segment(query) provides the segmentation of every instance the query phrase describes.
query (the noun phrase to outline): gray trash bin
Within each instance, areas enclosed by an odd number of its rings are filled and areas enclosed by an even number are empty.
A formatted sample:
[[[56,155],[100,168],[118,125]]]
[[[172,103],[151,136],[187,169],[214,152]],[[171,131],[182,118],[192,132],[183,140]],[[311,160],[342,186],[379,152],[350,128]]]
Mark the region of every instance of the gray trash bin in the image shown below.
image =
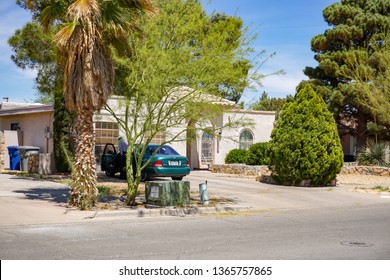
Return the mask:
[[[27,172],[28,170],[28,156],[31,155],[35,154],[39,154],[40,149],[39,147],[29,146],[18,146],[18,148],[20,159],[20,165],[21,171],[23,171]]]

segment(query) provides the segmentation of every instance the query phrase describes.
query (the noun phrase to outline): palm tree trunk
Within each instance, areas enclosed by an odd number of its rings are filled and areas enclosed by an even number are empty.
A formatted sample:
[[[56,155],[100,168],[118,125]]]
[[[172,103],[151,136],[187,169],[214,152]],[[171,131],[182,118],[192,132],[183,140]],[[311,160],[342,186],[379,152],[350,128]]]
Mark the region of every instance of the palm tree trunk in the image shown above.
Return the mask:
[[[96,187],[96,163],[94,153],[95,140],[93,124],[93,110],[84,109],[82,112],[77,112],[77,116],[75,122],[75,128],[77,132],[75,158],[75,162],[72,171],[72,179],[73,179],[69,205],[77,207],[83,210],[90,209],[96,205],[98,191]]]

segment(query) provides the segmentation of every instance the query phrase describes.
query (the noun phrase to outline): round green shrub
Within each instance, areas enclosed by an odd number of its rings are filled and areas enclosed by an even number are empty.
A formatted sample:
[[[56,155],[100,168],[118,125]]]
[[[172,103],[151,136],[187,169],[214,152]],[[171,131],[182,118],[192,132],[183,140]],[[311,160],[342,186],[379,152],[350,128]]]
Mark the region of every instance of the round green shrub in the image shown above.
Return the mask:
[[[256,143],[251,145],[249,149],[248,156],[246,162],[247,165],[269,165],[270,161],[270,159],[271,143],[267,142],[259,142],[261,143]]]
[[[248,155],[248,151],[240,149],[232,149],[227,155],[225,159],[225,163],[228,164],[233,164],[246,163],[246,159]]]
[[[311,185],[315,186],[320,185],[325,185],[334,180],[340,171],[343,164],[343,155],[342,148],[335,121],[332,114],[328,110],[324,101],[314,91],[310,86],[306,86],[297,95],[294,102],[285,104],[278,120],[272,132],[271,137],[272,148],[271,155],[270,167],[273,179],[281,184],[294,185],[299,184],[304,181],[309,181]]]

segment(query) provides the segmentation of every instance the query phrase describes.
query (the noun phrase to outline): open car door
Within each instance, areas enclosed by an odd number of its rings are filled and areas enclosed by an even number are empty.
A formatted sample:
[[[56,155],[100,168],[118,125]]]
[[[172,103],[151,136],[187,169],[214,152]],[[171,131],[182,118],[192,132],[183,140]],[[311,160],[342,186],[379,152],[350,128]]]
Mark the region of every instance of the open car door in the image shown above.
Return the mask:
[[[116,157],[117,159],[117,154],[115,146],[111,143],[107,143],[105,146],[102,157],[101,158],[101,170],[105,172],[107,176],[113,177],[118,170],[117,162]]]

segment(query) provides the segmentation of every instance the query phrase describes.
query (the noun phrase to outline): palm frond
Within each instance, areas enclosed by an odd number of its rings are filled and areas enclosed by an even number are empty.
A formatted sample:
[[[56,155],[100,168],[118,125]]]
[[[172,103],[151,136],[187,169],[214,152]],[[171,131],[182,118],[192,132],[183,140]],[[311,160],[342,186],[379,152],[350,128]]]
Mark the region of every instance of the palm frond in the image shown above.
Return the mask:
[[[116,0],[120,6],[126,7],[138,12],[139,13],[145,13],[149,15],[155,15],[159,12],[158,11],[156,4],[154,0]]]
[[[66,23],[65,23],[60,26],[62,27],[59,32],[55,35],[54,40],[57,44],[63,47],[68,43],[78,23],[74,21]]]
[[[71,20],[76,21],[85,21],[87,17],[88,18],[98,18],[100,15],[100,11],[98,2],[95,0],[76,0],[74,3],[69,6],[68,11],[68,15]]]

